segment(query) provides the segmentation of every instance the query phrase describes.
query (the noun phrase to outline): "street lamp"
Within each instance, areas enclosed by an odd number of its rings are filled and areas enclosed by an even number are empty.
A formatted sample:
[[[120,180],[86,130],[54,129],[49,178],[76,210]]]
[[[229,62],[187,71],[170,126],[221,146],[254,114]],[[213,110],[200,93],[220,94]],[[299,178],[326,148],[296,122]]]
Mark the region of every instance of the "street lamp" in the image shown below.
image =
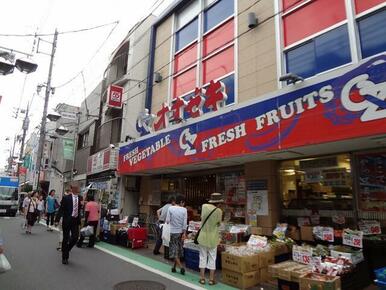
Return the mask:
[[[53,122],[54,122],[58,121],[61,117],[61,115],[54,113],[50,113],[47,115],[47,119],[48,119]]]
[[[15,54],[12,52],[16,50],[7,49],[9,48],[0,47],[1,48],[6,49],[11,51],[0,50],[0,57],[4,59],[5,60],[0,60],[0,73],[1,75],[5,75],[13,73],[15,67],[20,71],[27,74],[34,72],[35,72],[38,66],[32,59],[28,58],[17,59],[15,63]],[[17,51],[16,52],[26,55],[29,57],[32,55],[23,52]]]
[[[62,136],[68,133],[69,131],[69,129],[65,128],[67,127],[61,126],[55,129],[55,131],[56,133]]]

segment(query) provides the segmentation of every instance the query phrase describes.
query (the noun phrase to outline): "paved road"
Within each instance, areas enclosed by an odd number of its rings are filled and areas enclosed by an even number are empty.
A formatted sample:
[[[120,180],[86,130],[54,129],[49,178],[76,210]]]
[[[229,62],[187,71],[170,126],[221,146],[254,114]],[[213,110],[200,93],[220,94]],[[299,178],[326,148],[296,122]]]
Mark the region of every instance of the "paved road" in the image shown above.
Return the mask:
[[[165,285],[168,290],[177,290],[191,289],[187,287],[119,259],[96,249],[83,248],[79,249],[75,247],[70,254],[69,265],[61,265],[61,253],[56,250],[58,239],[58,232],[47,232],[45,228],[41,225],[34,226],[32,235],[26,235],[22,230],[20,226],[21,222],[21,218],[0,218],[0,228],[5,244],[5,253],[12,266],[12,270],[6,273],[0,274],[0,290],[7,290],[86,290],[90,289],[95,290],[111,290],[115,284],[123,281],[132,280],[148,280],[160,282]]]

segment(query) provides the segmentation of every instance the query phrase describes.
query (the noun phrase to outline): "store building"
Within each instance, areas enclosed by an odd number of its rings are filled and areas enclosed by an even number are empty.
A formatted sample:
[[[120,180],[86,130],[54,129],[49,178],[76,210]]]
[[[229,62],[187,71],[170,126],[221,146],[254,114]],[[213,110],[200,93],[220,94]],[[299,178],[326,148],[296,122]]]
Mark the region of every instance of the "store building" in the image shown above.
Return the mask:
[[[146,106],[151,114],[138,118],[140,137],[120,145],[118,171],[121,176],[140,175],[140,212],[150,214],[166,200],[169,194],[179,192],[185,194],[193,215],[213,191],[224,193],[226,199],[225,220],[263,227],[263,234],[271,235],[273,227],[280,219],[296,224],[297,217],[311,216],[315,212],[324,222],[330,222],[337,217],[343,218],[347,226],[356,223],[358,219],[377,219],[386,223],[386,121],[385,93],[386,87],[386,36],[382,25],[386,21],[385,1],[335,0],[316,1],[270,0],[256,1],[202,0],[198,1],[178,1],[158,19],[153,28]]]
[[[103,207],[118,208],[125,215],[138,213],[138,203],[139,195],[136,183],[138,178],[130,176],[120,176],[116,175],[119,143],[136,138],[139,135],[135,129],[136,116],[144,110],[148,61],[148,50],[150,39],[150,29],[155,17],[150,14],[131,28],[127,35],[111,55],[111,60],[105,71],[104,77],[101,87],[100,112],[100,120],[96,123],[95,132],[95,138],[92,155],[88,157],[87,166],[87,183],[99,192]]]

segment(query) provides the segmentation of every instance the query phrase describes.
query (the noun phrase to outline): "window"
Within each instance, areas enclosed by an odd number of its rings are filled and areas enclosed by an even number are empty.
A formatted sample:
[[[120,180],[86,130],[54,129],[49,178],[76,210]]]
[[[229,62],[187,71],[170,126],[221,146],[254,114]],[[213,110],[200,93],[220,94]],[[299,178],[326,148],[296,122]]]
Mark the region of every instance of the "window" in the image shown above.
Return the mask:
[[[193,40],[197,39],[198,33],[198,20],[196,17],[194,20],[181,29],[176,33],[176,49],[174,50],[178,51],[190,43],[194,41]]]
[[[181,96],[188,102],[197,86],[201,88],[212,80],[219,80],[223,79],[228,82],[227,87],[231,96],[226,103],[229,104],[234,102],[234,78],[233,74],[234,70],[234,28],[235,22],[233,17],[231,17],[234,13],[234,0],[196,0],[195,2],[206,7],[205,11],[198,11],[193,4],[189,4],[185,9],[193,11],[180,11],[176,18],[176,26],[178,30],[176,34],[175,50],[173,66],[172,93],[173,99],[177,97]],[[200,74],[196,71],[200,68]],[[198,28],[203,27],[204,31]],[[190,117],[185,115],[186,118]]]
[[[180,96],[194,89],[196,85],[196,67],[195,67],[191,69],[175,77],[174,77],[173,81],[174,85],[174,92],[173,94],[175,97]]]
[[[78,142],[78,149],[80,149],[88,147],[88,141],[89,135],[89,131],[84,132],[86,133],[80,134],[79,133]]]
[[[336,24],[345,20],[346,19],[345,4],[345,0],[324,0],[320,1],[312,1],[288,13],[283,15],[284,41],[286,46],[290,45]]]
[[[234,74],[232,74],[220,80],[223,84],[224,84],[227,96],[227,100],[225,104],[225,105],[229,105],[234,103],[235,101],[235,95],[234,78]],[[203,111],[205,113],[209,112],[210,110],[204,106]],[[204,87],[207,88],[208,86]]]
[[[305,78],[347,63],[351,61],[348,33],[346,24],[321,35],[305,43],[286,52],[286,56],[287,72],[295,73]]]
[[[195,17],[199,14],[200,10],[200,1],[199,1],[193,0],[195,1],[192,1],[181,10],[180,11],[177,16],[177,21],[176,25],[177,31],[188,23]]]
[[[211,81],[227,74],[234,70],[234,51],[233,46],[226,49],[203,61],[203,83],[205,84]]]
[[[369,9],[374,7],[382,3],[384,3],[384,0],[355,0],[355,5],[356,11],[358,14]]]
[[[363,59],[364,58],[377,54],[386,50],[386,32],[385,28],[386,18],[386,8],[374,14],[372,14],[363,18],[358,21],[358,27],[360,38],[360,42]]]
[[[219,1],[207,10],[205,11],[204,16],[204,32],[206,32],[210,30],[218,24],[220,23],[229,17],[234,14],[234,1],[232,0],[223,0]]]

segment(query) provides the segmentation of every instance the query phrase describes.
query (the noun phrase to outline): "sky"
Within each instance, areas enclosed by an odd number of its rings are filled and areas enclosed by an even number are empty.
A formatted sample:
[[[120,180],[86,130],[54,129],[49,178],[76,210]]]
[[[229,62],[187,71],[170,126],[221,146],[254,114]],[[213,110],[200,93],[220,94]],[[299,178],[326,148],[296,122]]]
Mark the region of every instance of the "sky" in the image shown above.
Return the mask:
[[[6,10],[3,6],[0,18],[0,47],[7,48],[31,54],[33,47],[34,37],[25,37],[3,36],[7,34],[52,34],[40,37],[39,46],[35,45],[35,52],[32,57],[38,65],[37,71],[27,75],[22,73],[15,69],[14,73],[4,76],[0,75],[0,94],[2,98],[0,105],[0,173],[6,165],[14,142],[15,136],[22,133],[22,122],[25,114],[20,113],[16,115],[17,108],[24,109],[30,104],[30,124],[26,140],[32,131],[39,132],[36,128],[41,122],[43,111],[45,90],[43,89],[40,94],[36,94],[37,85],[47,82],[49,64],[53,38],[53,34],[57,28],[59,33],[93,27],[118,21],[118,25],[112,24],[96,29],[83,32],[59,34],[58,38],[51,83],[53,87],[57,87],[54,94],[50,97],[48,111],[52,111],[58,103],[65,103],[79,107],[82,101],[97,85],[102,79],[103,73],[108,63],[112,52],[126,36],[132,26],[152,12],[156,15],[160,14],[173,0],[67,0],[15,0],[7,2]],[[67,85],[61,86],[70,80],[83,71],[84,81],[81,74]],[[18,155],[20,144],[16,142],[14,157]],[[23,54],[15,52],[17,58],[24,58]]]

